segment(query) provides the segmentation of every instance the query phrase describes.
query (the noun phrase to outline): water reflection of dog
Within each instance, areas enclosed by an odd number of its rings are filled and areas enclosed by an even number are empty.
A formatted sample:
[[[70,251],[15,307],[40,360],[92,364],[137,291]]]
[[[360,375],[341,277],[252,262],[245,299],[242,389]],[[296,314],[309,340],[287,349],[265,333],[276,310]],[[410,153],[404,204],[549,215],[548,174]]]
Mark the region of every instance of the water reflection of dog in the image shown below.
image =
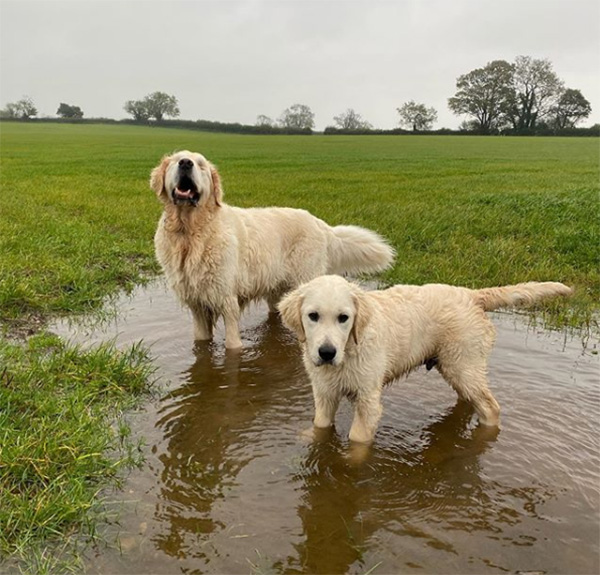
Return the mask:
[[[407,439],[400,436],[390,438],[386,447],[372,446],[366,459],[359,465],[352,465],[348,459],[346,449],[335,432],[329,430],[326,437],[316,437],[301,473],[294,476],[304,492],[302,502],[297,511],[304,529],[304,541],[297,546],[298,560],[307,573],[346,573],[358,561],[358,569],[367,569],[373,566],[365,564],[363,555],[371,540],[381,528],[396,530],[413,537],[426,537],[434,547],[446,544],[410,525],[412,521],[433,515],[454,521],[455,528],[462,521],[493,521],[498,509],[488,501],[491,507],[469,505],[469,498],[475,492],[484,499],[488,489],[480,475],[479,457],[495,442],[498,431],[491,428],[468,429],[473,412],[469,405],[459,401],[445,416],[422,430],[418,448],[406,448]]]
[[[278,317],[272,316],[246,336],[253,341],[242,352],[234,353],[214,344],[198,343],[195,348],[195,361],[185,373],[185,383],[164,397],[157,424],[164,432],[166,448],[159,458],[162,463],[160,500],[155,513],[165,532],[156,536],[154,543],[167,554],[181,558],[203,558],[202,548],[199,542],[204,536],[223,525],[216,525],[211,515],[212,505],[224,496],[242,469],[259,454],[259,450],[269,443],[268,434],[276,435],[282,417],[297,401],[298,394],[305,394],[301,402],[310,405],[311,391],[302,367],[299,351],[291,337],[282,327]],[[298,385],[290,385],[295,378],[303,379]]]

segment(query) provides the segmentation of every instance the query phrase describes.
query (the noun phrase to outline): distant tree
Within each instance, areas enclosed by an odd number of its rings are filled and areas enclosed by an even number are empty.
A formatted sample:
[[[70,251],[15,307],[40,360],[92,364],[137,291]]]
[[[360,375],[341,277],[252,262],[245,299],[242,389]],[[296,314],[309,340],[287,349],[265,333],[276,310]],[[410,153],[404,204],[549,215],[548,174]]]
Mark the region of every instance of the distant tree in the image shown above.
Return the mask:
[[[449,109],[456,114],[470,116],[477,126],[470,125],[470,131],[479,131],[483,133],[491,133],[503,127],[508,121],[508,116],[515,107],[516,99],[514,87],[514,65],[502,60],[497,60],[488,63],[484,68],[479,68],[459,77],[456,84],[457,88],[456,94],[448,100]]]
[[[266,127],[274,127],[275,125],[275,121],[269,117],[265,115],[258,115],[256,121],[255,125],[257,126]]]
[[[16,103],[18,107],[22,119],[28,119],[37,115],[38,111],[32,100],[29,96],[25,96]]]
[[[304,130],[311,130],[314,126],[314,114],[308,106],[300,104],[295,104],[283,111],[279,119],[280,125],[285,128]]]
[[[480,132],[481,128],[480,123],[476,120],[464,120],[459,126],[459,131],[464,132]]]
[[[60,103],[59,107],[57,111],[57,115],[66,118],[83,118],[83,112],[80,107],[76,106],[69,105],[65,103]]]
[[[571,128],[575,127],[578,122],[588,117],[591,112],[591,104],[582,94],[579,90],[573,89],[565,89],[562,93],[558,100],[556,105],[552,112],[553,117],[552,122],[555,128],[560,129]]]
[[[32,100],[29,96],[24,96],[21,100],[12,103],[8,103],[2,112],[2,116],[7,118],[22,119],[29,119],[37,115],[38,113],[37,109]]]
[[[529,131],[534,129],[537,121],[548,115],[556,107],[557,102],[564,90],[563,83],[554,72],[551,62],[546,59],[533,59],[527,56],[518,56],[515,61],[514,70],[514,87],[516,94],[516,99],[509,116],[514,128],[518,131]]]
[[[124,108],[127,113],[132,115],[135,120],[140,121],[145,121],[152,117],[159,122],[166,116],[173,117],[177,117],[180,113],[176,97],[162,92],[155,92],[146,96],[141,100],[130,100],[125,103]]]
[[[5,118],[13,119],[17,119],[19,116],[17,107],[15,103],[8,103],[5,108],[0,111],[0,117]]]
[[[437,122],[437,112],[433,107],[428,108],[423,104],[418,104],[414,101],[410,101],[405,103],[399,108],[397,110],[400,116],[400,125],[409,127],[414,131],[421,131],[430,130],[434,122]]]
[[[333,118],[336,127],[342,130],[368,130],[372,129],[372,125],[361,117],[354,109],[349,108],[341,114]]]
[[[149,119],[150,115],[146,105],[145,101],[141,100],[129,100],[124,104],[124,109],[128,114],[132,115],[134,120],[139,121],[146,121]]]
[[[175,96],[169,95],[163,92],[159,92],[157,91],[145,97],[144,101],[148,111],[149,117],[155,118],[156,121],[161,121],[164,116],[175,117],[179,116],[180,112],[178,106],[178,102]]]

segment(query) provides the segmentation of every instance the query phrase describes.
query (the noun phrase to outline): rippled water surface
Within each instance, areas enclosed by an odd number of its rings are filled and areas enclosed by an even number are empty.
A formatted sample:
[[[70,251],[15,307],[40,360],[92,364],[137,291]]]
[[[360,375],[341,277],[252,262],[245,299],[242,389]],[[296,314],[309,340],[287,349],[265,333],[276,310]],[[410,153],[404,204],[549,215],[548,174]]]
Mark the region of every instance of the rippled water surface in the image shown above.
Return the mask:
[[[598,573],[600,530],[599,460],[600,380],[598,343],[533,329],[515,315],[494,314],[499,338],[490,361],[491,386],[502,408],[502,429],[495,432],[477,427],[468,407],[456,402],[456,396],[436,372],[422,369],[385,389],[384,412],[374,445],[367,449],[350,445],[347,439],[352,413],[349,403],[341,405],[334,430],[311,436],[312,395],[295,340],[264,307],[251,307],[243,319],[244,352],[225,352],[222,329],[213,344],[193,345],[191,319],[160,283],[121,300],[117,317],[98,329],[58,324],[55,331],[79,341],[92,342],[115,338],[120,346],[143,340],[152,349],[164,389],[162,397],[131,418],[135,436],[145,436],[146,466],[128,476],[124,491],[107,494],[121,520],[108,528],[108,542],[119,536],[120,549],[111,544],[89,552],[89,573],[474,573]]]

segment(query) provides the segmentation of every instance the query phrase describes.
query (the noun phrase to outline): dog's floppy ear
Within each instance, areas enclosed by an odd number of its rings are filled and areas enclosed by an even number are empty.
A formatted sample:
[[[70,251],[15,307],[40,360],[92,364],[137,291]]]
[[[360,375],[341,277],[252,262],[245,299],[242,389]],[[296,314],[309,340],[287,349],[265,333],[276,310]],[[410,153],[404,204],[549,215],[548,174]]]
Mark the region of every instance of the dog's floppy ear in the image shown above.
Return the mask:
[[[212,187],[214,199],[217,206],[221,206],[221,203],[223,199],[223,193],[221,179],[216,167],[211,163],[209,163],[210,171],[212,182]]]
[[[358,287],[353,294],[353,298],[355,309],[355,315],[353,324],[351,330],[351,334],[355,344],[358,344],[366,327],[370,321],[372,313],[372,308],[367,295]]]
[[[159,196],[166,191],[164,185],[165,173],[168,166],[170,157],[169,155],[165,155],[162,159],[158,166],[157,166],[152,170],[150,178],[150,188]]]
[[[304,342],[306,338],[302,322],[301,312],[301,308],[304,297],[300,289],[296,289],[285,296],[279,303],[277,307],[280,313],[283,324],[295,333],[300,342]]]

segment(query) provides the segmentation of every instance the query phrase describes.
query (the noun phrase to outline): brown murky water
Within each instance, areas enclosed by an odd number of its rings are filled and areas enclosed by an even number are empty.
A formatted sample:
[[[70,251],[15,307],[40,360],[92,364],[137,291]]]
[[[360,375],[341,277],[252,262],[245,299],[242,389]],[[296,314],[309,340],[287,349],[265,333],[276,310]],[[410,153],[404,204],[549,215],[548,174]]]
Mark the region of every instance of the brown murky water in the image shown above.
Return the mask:
[[[385,390],[384,414],[373,446],[360,452],[347,443],[351,406],[342,404],[334,431],[308,438],[313,410],[312,396],[295,341],[263,307],[254,307],[243,317],[244,352],[226,354],[222,330],[211,344],[193,345],[191,319],[160,283],[122,300],[115,320],[97,329],[60,325],[55,330],[80,342],[115,339],[120,346],[143,340],[150,346],[166,389],[162,398],[131,418],[135,434],[146,437],[146,466],[130,475],[122,492],[108,494],[120,516],[119,523],[108,527],[108,541],[119,535],[121,549],[109,545],[89,552],[89,573],[265,573],[598,573],[600,536],[600,380],[598,343],[532,329],[515,315],[495,314],[499,338],[489,366],[492,387],[503,411],[503,428],[495,433],[473,426],[471,410],[462,405],[436,372],[418,371]]]

